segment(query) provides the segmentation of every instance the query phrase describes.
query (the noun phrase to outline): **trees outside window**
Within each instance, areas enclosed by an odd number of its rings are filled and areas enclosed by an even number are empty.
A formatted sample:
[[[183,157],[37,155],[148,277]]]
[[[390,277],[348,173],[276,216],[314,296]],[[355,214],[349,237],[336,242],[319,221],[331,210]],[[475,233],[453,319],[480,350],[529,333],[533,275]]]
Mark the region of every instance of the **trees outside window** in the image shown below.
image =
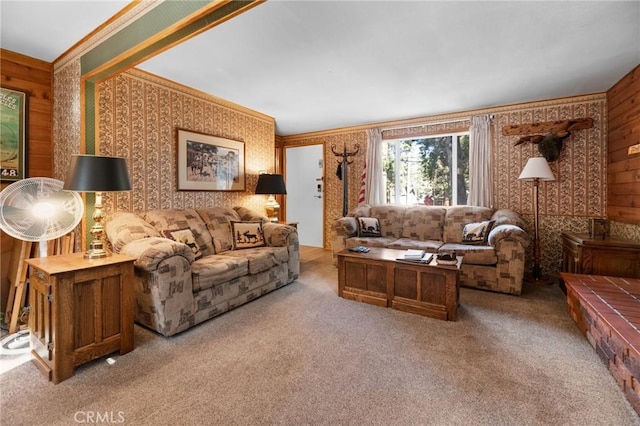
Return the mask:
[[[383,176],[385,180],[386,202],[397,204],[461,205],[467,204],[469,183],[469,133],[457,133],[438,135],[417,139],[405,139],[386,141],[383,147]]]

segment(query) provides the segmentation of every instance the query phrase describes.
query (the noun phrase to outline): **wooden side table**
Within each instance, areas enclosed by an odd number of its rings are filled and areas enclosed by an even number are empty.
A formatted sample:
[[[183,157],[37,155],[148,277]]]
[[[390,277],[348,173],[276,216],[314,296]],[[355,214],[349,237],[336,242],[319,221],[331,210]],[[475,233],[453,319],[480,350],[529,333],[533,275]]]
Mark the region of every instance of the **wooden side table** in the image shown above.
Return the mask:
[[[29,319],[31,351],[34,363],[48,379],[56,384],[72,376],[76,366],[117,351],[124,355],[134,349],[133,329],[134,325],[133,263],[135,258],[116,254],[102,259],[85,259],[82,252],[63,255],[29,259],[25,261],[30,267],[30,284],[29,297],[31,308]]]
[[[565,232],[562,234],[563,272],[578,274],[607,275],[621,277],[640,278],[640,242],[631,240],[611,238],[604,239],[591,237],[587,234],[580,234]]]

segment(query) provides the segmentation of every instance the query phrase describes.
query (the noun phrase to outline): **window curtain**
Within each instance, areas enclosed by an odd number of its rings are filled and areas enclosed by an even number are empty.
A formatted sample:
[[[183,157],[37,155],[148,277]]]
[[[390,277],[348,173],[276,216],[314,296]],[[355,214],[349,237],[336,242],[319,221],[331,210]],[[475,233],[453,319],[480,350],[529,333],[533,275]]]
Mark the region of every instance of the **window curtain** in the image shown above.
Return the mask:
[[[364,182],[364,202],[371,205],[377,205],[384,204],[385,198],[385,194],[382,176],[383,167],[382,162],[382,131],[378,128],[366,129],[367,143],[367,149],[365,163],[363,170]]]
[[[492,162],[491,123],[492,116],[488,115],[471,117],[469,148],[469,197],[468,204],[474,206],[492,207],[493,201]]]

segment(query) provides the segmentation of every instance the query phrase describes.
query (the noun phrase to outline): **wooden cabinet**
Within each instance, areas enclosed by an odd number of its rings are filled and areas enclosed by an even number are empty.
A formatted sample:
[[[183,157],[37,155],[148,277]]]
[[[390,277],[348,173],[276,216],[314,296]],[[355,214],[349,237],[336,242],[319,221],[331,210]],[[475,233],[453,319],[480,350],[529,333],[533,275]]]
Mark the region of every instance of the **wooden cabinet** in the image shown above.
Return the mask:
[[[82,252],[65,255],[29,259],[25,262],[30,266],[29,297],[31,308],[29,319],[31,351],[34,363],[48,379],[56,384],[72,376],[76,366],[116,351],[124,354],[134,349],[133,328],[134,324],[133,267],[134,258],[115,254],[101,259],[84,259]]]
[[[587,234],[578,234],[566,232],[562,234],[563,260],[562,271],[567,273],[598,275],[606,275],[620,277],[640,278],[640,242],[631,240],[611,238],[603,239],[592,238]]]

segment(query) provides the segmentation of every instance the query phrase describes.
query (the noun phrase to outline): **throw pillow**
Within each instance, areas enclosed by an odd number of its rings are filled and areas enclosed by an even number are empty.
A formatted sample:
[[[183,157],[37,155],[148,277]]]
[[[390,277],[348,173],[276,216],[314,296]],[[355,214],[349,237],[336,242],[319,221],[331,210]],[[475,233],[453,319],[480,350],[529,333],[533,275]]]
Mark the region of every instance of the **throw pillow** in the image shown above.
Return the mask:
[[[191,229],[185,228],[186,229],[172,230],[166,230],[162,233],[168,238],[181,243],[186,244],[190,248],[194,255],[196,260],[202,258],[202,253],[196,241]]]
[[[358,225],[358,237],[382,237],[381,231],[380,224],[378,218],[372,217],[357,217]]]
[[[261,222],[247,221],[231,221],[231,225],[234,249],[243,249],[266,246]]]
[[[495,222],[494,220],[489,220],[487,221],[477,222],[465,224],[463,229],[462,242],[464,244],[469,244],[486,245],[487,243],[489,234]]]

